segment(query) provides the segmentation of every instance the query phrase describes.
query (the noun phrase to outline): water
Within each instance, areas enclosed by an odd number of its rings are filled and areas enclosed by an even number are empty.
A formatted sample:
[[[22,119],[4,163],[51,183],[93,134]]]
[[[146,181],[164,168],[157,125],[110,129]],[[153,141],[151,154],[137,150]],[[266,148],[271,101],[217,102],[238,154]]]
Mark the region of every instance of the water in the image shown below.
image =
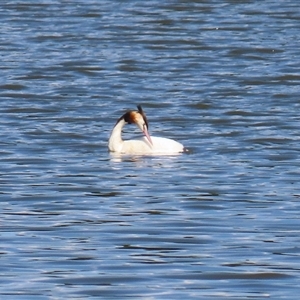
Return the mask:
[[[299,35],[300,17],[298,1],[165,1],[9,1],[0,5],[2,23],[0,81],[1,105],[0,141],[1,165],[0,173],[1,233],[0,296],[4,299],[183,299],[297,299],[299,292],[300,221],[299,216],[299,114],[300,48]],[[167,157],[111,156],[107,150],[107,141],[115,121],[128,109],[133,109],[141,103],[150,121],[150,134],[176,139],[190,149],[190,154]],[[134,127],[126,126],[123,137],[129,138],[141,134]]]

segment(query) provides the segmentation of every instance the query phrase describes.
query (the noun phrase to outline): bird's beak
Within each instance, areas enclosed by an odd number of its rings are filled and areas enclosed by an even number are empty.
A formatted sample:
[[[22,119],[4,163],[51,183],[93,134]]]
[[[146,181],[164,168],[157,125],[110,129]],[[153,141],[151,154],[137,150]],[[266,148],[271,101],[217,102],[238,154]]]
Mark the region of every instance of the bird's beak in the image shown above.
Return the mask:
[[[150,144],[153,146],[153,144],[150,136],[148,132],[148,130],[146,126],[143,126],[143,132]]]

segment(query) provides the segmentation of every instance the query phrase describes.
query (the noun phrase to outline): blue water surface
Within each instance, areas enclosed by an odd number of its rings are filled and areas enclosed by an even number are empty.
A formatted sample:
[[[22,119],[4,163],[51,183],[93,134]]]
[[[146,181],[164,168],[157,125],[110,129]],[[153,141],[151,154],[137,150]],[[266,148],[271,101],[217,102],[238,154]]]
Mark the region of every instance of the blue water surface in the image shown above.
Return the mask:
[[[0,127],[0,206],[1,212],[0,243],[0,298],[21,300],[72,299],[296,299],[299,293],[300,247],[299,127],[300,61],[300,9],[296,0],[236,1],[225,0],[205,1],[54,1],[13,1],[0,3],[1,26]],[[142,104],[148,118],[150,134],[178,140],[189,149],[189,153],[175,156],[114,156],[107,151],[107,140],[117,119],[128,109],[135,109],[137,104]],[[142,135],[136,127],[128,125],[124,128],[124,140]]]

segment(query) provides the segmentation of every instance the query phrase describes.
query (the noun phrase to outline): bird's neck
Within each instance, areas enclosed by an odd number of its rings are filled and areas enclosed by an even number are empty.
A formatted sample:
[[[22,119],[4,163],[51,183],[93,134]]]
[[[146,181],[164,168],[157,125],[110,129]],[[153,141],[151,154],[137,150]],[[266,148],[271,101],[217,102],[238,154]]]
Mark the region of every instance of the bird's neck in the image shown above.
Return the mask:
[[[122,131],[122,129],[126,123],[124,119],[120,119],[114,127],[112,131],[111,135],[109,139],[109,143],[108,143],[110,151],[118,152],[122,147],[123,143],[122,136],[121,137]]]

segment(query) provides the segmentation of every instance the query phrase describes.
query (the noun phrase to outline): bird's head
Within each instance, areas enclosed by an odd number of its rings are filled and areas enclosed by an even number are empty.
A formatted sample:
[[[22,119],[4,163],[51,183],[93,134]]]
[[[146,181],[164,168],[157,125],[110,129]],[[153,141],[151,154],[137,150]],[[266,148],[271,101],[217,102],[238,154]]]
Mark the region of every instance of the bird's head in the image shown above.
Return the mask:
[[[139,111],[129,111],[123,115],[123,117],[126,123],[131,124],[136,124],[138,128],[142,131],[151,145],[153,145],[151,138],[148,132],[148,122],[145,114],[143,111],[141,106],[139,105],[137,106],[138,110]]]

